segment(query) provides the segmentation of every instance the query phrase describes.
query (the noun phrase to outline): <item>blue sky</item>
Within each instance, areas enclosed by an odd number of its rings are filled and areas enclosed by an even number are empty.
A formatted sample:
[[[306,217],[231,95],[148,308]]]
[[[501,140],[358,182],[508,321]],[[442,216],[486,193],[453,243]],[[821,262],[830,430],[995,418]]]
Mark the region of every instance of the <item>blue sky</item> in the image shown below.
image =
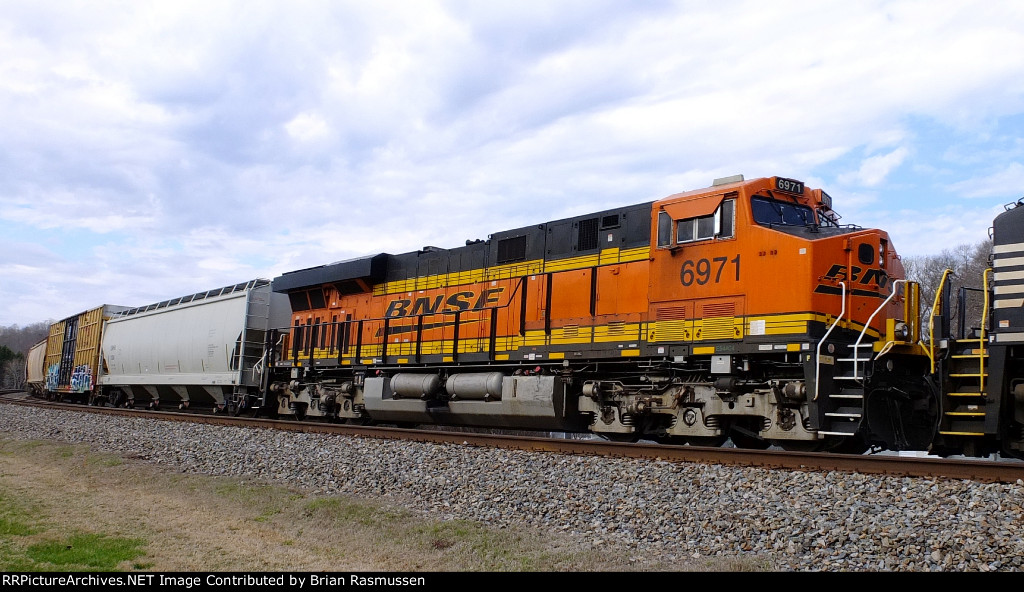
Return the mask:
[[[984,239],[993,216],[1024,193],[1024,2],[968,1],[583,1],[131,2],[50,2],[2,0],[0,12],[0,326],[66,317],[102,303],[136,305],[370,253],[456,246],[500,230],[647,200],[708,186],[716,176],[787,176],[829,191],[843,222],[887,229],[902,256],[921,256]]]

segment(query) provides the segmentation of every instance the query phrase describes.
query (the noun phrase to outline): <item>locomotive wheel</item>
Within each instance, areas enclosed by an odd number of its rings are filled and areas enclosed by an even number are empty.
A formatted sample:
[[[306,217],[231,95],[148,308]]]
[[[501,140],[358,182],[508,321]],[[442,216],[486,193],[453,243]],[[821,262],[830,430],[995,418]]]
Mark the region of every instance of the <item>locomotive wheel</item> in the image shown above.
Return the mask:
[[[856,455],[862,455],[868,450],[869,446],[860,439],[856,437],[847,437],[827,449],[832,453]]]
[[[303,421],[306,417],[307,413],[307,409],[305,405],[300,404],[296,404],[294,411],[294,415],[295,419],[299,421]]]
[[[600,437],[611,442],[630,443],[635,443],[640,440],[641,434],[637,432],[632,433],[604,433],[600,434]]]
[[[728,435],[723,435],[719,436],[697,437],[693,436],[687,437],[688,444],[692,446],[707,447],[721,447],[728,439]]]
[[[772,442],[769,440],[753,436],[733,430],[730,437],[733,443],[737,448],[741,448],[755,450],[764,450],[770,447]]]
[[[798,440],[775,440],[771,443],[787,451],[794,452],[814,452],[822,450],[823,446],[823,441],[817,440],[812,441]]]

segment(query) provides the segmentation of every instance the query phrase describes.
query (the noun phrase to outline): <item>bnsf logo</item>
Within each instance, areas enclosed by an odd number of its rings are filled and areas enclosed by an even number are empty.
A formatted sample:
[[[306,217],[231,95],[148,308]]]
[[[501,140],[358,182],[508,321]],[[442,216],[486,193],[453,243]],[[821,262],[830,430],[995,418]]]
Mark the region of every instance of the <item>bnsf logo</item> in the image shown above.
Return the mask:
[[[485,289],[478,294],[472,291],[458,292],[447,296],[443,295],[418,297],[415,301],[408,299],[397,299],[390,302],[385,315],[387,317],[397,317],[412,316],[479,309],[499,303],[500,294],[506,289],[503,287]]]
[[[835,264],[830,269],[825,278],[835,281],[843,281],[858,282],[862,284],[867,284],[874,283],[881,287],[885,287],[889,279],[887,274],[884,270],[877,268],[869,268],[861,277],[861,273],[865,271],[861,267],[853,266],[850,267],[850,273],[851,277],[847,278],[847,270],[846,266],[839,264]]]

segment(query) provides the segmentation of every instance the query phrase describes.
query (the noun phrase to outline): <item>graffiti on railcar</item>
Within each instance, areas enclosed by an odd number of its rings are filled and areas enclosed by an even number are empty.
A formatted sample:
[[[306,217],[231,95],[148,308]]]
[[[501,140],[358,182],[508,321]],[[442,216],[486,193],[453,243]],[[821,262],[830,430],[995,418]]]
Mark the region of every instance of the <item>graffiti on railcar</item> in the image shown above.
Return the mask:
[[[59,363],[51,365],[47,370],[46,377],[46,391],[57,391],[59,384]]]
[[[92,390],[92,371],[90,365],[85,364],[75,367],[70,380],[70,392],[79,393],[87,392]]]

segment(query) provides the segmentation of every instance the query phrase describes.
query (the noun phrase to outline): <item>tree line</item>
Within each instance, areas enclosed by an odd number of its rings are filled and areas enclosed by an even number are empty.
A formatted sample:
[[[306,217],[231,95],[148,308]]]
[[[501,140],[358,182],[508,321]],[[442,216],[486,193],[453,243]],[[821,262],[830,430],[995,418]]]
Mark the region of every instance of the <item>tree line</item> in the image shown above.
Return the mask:
[[[26,364],[28,351],[34,345],[47,337],[49,333],[49,328],[53,321],[42,321],[22,327],[17,325],[5,326],[0,326],[0,389],[23,388],[26,376]]]

